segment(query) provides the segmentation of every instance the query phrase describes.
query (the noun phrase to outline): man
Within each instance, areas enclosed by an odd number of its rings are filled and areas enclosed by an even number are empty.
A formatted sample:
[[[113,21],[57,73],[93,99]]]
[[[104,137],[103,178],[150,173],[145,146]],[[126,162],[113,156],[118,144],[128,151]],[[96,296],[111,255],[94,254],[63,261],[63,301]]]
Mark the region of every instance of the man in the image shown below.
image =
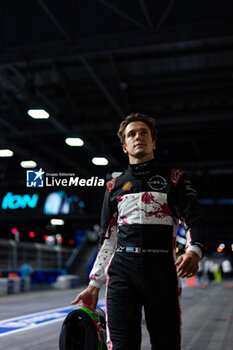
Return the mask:
[[[76,304],[81,300],[85,304],[95,309],[98,298],[98,293],[107,276],[106,300],[108,348],[114,350],[139,350],[141,341],[141,310],[144,305],[146,324],[148,329],[153,350],[181,350],[180,309],[179,301],[180,291],[178,277],[192,277],[198,272],[198,263],[203,254],[204,248],[204,229],[200,217],[199,207],[195,191],[184,172],[176,169],[171,169],[158,165],[154,159],[154,151],[156,147],[156,134],[155,120],[148,116],[137,113],[132,113],[121,123],[118,133],[124,152],[129,156],[129,166],[126,172],[108,182],[103,205],[101,219],[102,234],[101,245],[93,268],[90,275],[90,285],[71,303]],[[183,220],[187,228],[187,240],[186,253],[180,256],[176,261],[176,233],[180,219]]]

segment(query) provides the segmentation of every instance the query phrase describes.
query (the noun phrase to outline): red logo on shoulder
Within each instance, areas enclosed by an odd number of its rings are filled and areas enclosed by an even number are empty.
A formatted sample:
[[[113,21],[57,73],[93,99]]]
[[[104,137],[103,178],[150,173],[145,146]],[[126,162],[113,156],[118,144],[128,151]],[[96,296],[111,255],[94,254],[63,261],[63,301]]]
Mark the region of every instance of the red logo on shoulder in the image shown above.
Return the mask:
[[[110,194],[111,192],[114,188],[116,184],[116,178],[113,178],[109,181],[108,181],[106,185],[109,192]]]
[[[177,169],[171,169],[171,177],[170,179],[172,183],[176,186],[178,183],[181,177],[184,173],[185,172]]]

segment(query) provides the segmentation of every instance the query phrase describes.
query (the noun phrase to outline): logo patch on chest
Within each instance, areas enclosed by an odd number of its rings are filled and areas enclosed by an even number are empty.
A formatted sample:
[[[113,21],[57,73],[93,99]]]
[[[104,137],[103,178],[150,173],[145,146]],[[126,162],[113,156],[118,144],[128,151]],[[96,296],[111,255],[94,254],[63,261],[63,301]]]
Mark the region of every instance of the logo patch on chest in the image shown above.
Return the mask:
[[[123,185],[122,189],[123,191],[127,191],[131,189],[132,185],[132,183],[131,182],[127,182]]]
[[[158,175],[156,175],[149,179],[147,183],[148,183],[149,187],[153,189],[154,190],[158,191],[162,190],[167,186],[167,182],[162,176]]]

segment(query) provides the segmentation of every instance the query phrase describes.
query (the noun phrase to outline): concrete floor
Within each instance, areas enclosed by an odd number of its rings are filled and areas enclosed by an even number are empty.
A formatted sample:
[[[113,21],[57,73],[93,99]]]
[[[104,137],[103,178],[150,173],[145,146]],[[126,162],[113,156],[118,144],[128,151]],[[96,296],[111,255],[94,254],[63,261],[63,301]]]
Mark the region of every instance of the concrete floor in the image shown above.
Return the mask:
[[[204,288],[191,287],[183,289],[182,302],[182,320],[183,350],[233,350],[233,288],[225,288],[233,285],[224,283],[217,284],[213,282]],[[0,320],[3,320],[29,314],[62,307],[69,306],[69,302],[76,296],[77,290],[44,290],[15,295],[0,297]],[[62,320],[52,323],[0,337],[0,350],[58,350],[58,341]],[[144,319],[142,321],[142,332],[143,338],[141,350],[150,350],[149,341]],[[104,290],[102,290],[100,297],[104,297]]]

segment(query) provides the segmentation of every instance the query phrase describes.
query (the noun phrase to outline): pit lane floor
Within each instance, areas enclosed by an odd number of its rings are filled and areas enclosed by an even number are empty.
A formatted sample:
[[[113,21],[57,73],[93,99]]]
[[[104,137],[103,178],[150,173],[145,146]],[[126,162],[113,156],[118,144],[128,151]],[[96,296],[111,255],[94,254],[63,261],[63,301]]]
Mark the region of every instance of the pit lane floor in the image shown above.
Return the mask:
[[[213,282],[206,286],[192,287],[183,289],[182,298],[182,318],[183,350],[233,350],[233,282],[217,284]],[[73,289],[64,291],[56,290],[36,291],[22,294],[0,297],[0,323],[6,320],[13,319],[30,314],[34,314],[33,319],[35,322],[35,314],[51,310],[70,307],[69,302],[74,299],[77,291]],[[57,319],[46,323],[23,329],[14,333],[6,333],[2,337],[0,333],[0,350],[58,350],[58,339],[63,319]],[[142,321],[142,350],[150,350],[149,340],[145,324],[144,318]],[[104,298],[104,290],[102,290],[99,298]]]

